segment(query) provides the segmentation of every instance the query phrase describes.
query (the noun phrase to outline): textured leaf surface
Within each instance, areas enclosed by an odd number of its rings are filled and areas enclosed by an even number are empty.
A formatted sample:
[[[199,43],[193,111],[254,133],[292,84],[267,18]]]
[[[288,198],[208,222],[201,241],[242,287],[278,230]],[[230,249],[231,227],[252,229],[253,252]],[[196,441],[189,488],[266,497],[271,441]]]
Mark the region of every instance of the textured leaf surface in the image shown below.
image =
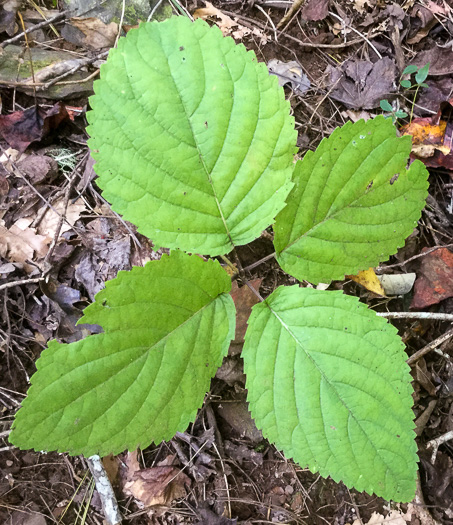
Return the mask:
[[[415,161],[407,171],[406,166],[411,148],[410,137],[397,138],[391,120],[377,117],[367,122],[347,123],[341,128],[336,129],[328,139],[323,140],[315,152],[308,152],[295,168],[294,178],[295,186],[288,197],[286,206],[276,219],[274,241],[278,262],[286,272],[301,280],[305,279],[313,283],[328,282],[376,265],[395,253],[415,227],[423,209],[427,192],[427,172],[422,163]]]
[[[351,487],[389,499],[408,502],[414,497],[417,463],[409,368],[404,361],[406,357],[395,329],[353,297],[346,296],[339,292],[329,292],[297,287],[280,287],[263,302],[253,307],[242,355],[244,360],[250,409],[258,427],[269,440],[300,464]]]
[[[120,272],[117,278],[107,283],[105,289],[97,294],[95,302],[86,309],[80,323],[99,323],[105,332],[71,344],[50,343],[37,362],[37,371],[32,378],[28,395],[17,415],[10,438],[12,443],[21,448],[67,451],[72,454],[104,455],[168,440],[178,431],[183,431],[195,417],[214,374],[227,352],[230,340],[234,337],[235,314],[233,301],[227,293],[231,287],[230,279],[216,261],[205,262],[198,257],[175,252],[170,257],[164,255],[161,260],[148,263],[144,268],[136,267],[130,272]]]
[[[137,226],[139,231],[160,245],[180,248],[187,251],[215,255],[230,252],[233,245],[246,244],[260,235],[282,208],[290,188],[296,140],[293,118],[289,116],[289,105],[275,78],[270,76],[264,64],[258,64],[255,55],[229,38],[224,38],[219,29],[201,20],[192,23],[185,17],[175,17],[160,23],[143,24],[120,40],[118,49],[111,50],[107,63],[101,68],[101,79],[95,83],[95,96],[89,100],[93,110],[88,114],[90,142],[99,184],[114,209]]]

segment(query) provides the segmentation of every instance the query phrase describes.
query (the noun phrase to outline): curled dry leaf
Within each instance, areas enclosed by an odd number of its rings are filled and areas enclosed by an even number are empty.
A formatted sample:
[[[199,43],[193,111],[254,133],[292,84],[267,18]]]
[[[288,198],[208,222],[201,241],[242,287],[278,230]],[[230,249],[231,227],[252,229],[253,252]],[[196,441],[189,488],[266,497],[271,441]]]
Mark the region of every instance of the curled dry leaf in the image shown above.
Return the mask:
[[[280,87],[289,84],[296,94],[302,94],[312,87],[307,76],[303,73],[301,65],[295,61],[286,62],[286,63],[276,59],[273,59],[268,62],[268,67],[270,74],[277,76]]]
[[[164,465],[143,469],[140,468],[137,457],[137,451],[127,453],[125,463],[127,468],[125,476],[124,490],[125,494],[133,496],[139,503],[145,507],[157,505],[170,505],[173,500],[180,498],[186,495],[186,487],[190,487],[191,481],[189,477],[184,474],[180,468],[170,465]]]
[[[416,277],[416,273],[407,273],[405,274],[389,274],[377,276],[384,290],[386,295],[404,295],[412,290]]]
[[[349,275],[345,277],[354,281],[363,286],[371,292],[381,296],[385,296],[386,295],[383,287],[380,281],[376,275],[373,268],[368,268],[370,269],[361,271],[356,275]]]

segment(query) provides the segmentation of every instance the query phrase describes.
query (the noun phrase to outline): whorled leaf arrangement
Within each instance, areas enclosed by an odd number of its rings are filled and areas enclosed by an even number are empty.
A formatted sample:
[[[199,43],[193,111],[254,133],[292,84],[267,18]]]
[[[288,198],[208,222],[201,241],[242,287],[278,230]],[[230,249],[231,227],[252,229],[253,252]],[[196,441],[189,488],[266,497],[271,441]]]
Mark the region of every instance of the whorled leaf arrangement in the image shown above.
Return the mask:
[[[160,23],[144,24],[130,32],[111,53],[95,86],[89,130],[99,185],[116,210],[159,245],[207,255],[226,255],[234,246],[252,241],[274,220],[276,259],[294,277],[314,282],[328,282],[386,259],[400,247],[420,216],[427,190],[427,171],[418,161],[406,170],[411,140],[397,137],[392,124],[382,118],[343,126],[296,165],[292,179],[296,135],[282,89],[250,52],[205,23],[178,17]],[[51,342],[38,361],[29,392],[16,418],[10,438],[20,448],[68,451],[73,454],[113,453],[169,439],[193,421],[234,333],[234,305],[229,295],[230,279],[217,262],[176,251],[156,262],[117,275],[86,310],[80,323],[100,324],[105,332],[71,344]],[[281,286],[253,310],[246,336],[244,354],[250,410],[266,437],[298,462],[353,487],[391,499],[408,502],[414,496],[416,463],[410,379],[402,346],[395,329],[354,298],[335,292]]]

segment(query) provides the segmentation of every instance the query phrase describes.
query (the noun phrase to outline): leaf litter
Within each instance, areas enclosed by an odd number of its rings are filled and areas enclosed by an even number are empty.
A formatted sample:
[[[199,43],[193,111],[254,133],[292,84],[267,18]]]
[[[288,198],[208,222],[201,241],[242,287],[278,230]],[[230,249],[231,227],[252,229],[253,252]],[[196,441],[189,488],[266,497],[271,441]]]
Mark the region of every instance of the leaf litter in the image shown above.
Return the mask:
[[[411,300],[430,310],[451,311],[451,297],[437,286],[447,289],[449,252],[441,246],[451,238],[451,219],[449,175],[439,170],[451,168],[438,160],[449,139],[449,110],[445,102],[451,98],[451,48],[447,47],[451,8],[443,1],[397,6],[372,0],[356,0],[350,5],[308,1],[302,10],[302,33],[297,18],[280,34],[278,46],[269,18],[276,24],[283,14],[281,7],[261,5],[269,19],[256,7],[232,6],[233,14],[224,6],[207,4],[202,16],[256,52],[259,60],[278,59],[286,68],[307,71],[312,88],[301,97],[297,84],[285,83],[285,89],[304,136],[300,156],[317,145],[344,118],[360,118],[352,110],[368,109],[367,117],[378,115],[380,99],[394,97],[410,111],[410,104],[398,89],[399,69],[397,50],[401,45],[405,64],[431,62],[428,86],[416,102],[435,111],[444,103],[436,125],[446,122],[442,139],[430,145],[435,152],[424,160],[433,164],[436,189],[431,189],[438,206],[430,208],[414,236],[390,263],[401,265],[396,271],[382,263],[383,277],[406,281],[394,299],[372,297],[367,291],[363,299],[383,310],[383,301],[390,301],[388,309],[407,309]],[[147,514],[130,517],[131,523],[234,523],[239,516],[244,524],[257,519],[301,523],[353,523],[356,516],[351,510],[357,504],[364,524],[389,518],[383,502],[353,492],[353,496],[340,485],[318,480],[308,472],[294,472],[266,442],[242,433],[254,423],[247,420],[241,363],[237,355],[243,340],[248,312],[256,298],[246,286],[236,289],[239,331],[220,375],[214,379],[209,406],[177,448],[153,447],[143,453],[144,464],[135,466],[137,489],[143,498],[162,497],[173,510],[146,509]],[[20,393],[26,390],[26,379],[33,370],[32,363],[49,339],[77,340],[84,330],[96,333],[96,327],[74,327],[82,309],[117,271],[161,256],[147,242],[113,217],[98,196],[92,165],[85,163],[77,177],[52,256],[51,278],[47,286],[37,283],[6,289],[1,328],[8,335],[1,347],[5,359],[0,362],[1,386]],[[45,119],[55,110],[51,101],[91,93],[91,81],[66,84],[41,92],[49,101],[38,100],[42,123],[33,114],[36,110],[30,86],[32,80],[23,46],[5,48],[2,55],[17,66],[21,76],[13,77],[3,67],[0,76],[6,84],[20,81],[2,92],[2,137],[16,149],[11,158],[31,185],[61,213],[64,202],[58,188],[66,188],[67,179],[45,151],[38,151],[44,140],[75,151],[84,146],[83,111],[87,99],[75,99],[78,133],[59,126],[69,121],[66,117],[46,131]],[[0,174],[0,273],[3,280],[12,281],[41,275],[39,267],[50,249],[59,219],[16,174],[11,162],[4,157]],[[31,501],[49,520],[60,519],[62,523],[75,523],[75,508],[83,510],[84,500],[68,488],[82,480],[86,470],[78,457],[69,460],[75,473],[71,474],[60,456],[5,451],[9,466],[0,457],[0,465],[6,481],[0,483],[0,492],[14,508]],[[438,401],[421,435],[421,444],[448,430],[448,388],[453,374],[448,361],[433,353],[417,364],[415,382],[420,385],[415,415],[421,415],[431,395]],[[421,482],[434,517],[451,519],[451,492],[445,484],[452,461],[447,444],[433,466],[421,458],[426,480]],[[114,31],[107,28],[112,19],[98,17],[99,11],[79,12],[83,27],[68,19],[65,23],[80,32],[63,45],[83,54],[111,46]],[[414,351],[444,332],[444,325],[429,323],[400,323],[409,351]],[[46,50],[51,65],[36,68],[37,80],[45,82],[81,63],[63,50]],[[286,279],[271,261],[252,271],[252,284],[265,296]],[[174,468],[190,481],[180,486],[182,500],[172,498],[171,479],[163,472],[141,476],[140,469]],[[0,7],[0,21],[8,38],[20,32],[15,16],[19,5],[13,2],[10,14]],[[254,244],[252,262],[271,253],[265,236]],[[333,49],[305,47],[289,37],[308,42],[341,46]],[[42,485],[56,487],[55,480],[61,487],[45,494],[48,509],[42,505]],[[197,454],[207,427],[212,434],[210,444]],[[97,72],[89,64],[78,77],[79,81]],[[365,34],[385,58],[380,59],[363,39]],[[95,524],[90,515],[100,507],[87,505],[87,523]],[[422,523],[435,523],[430,516],[411,514]],[[405,519],[420,504],[398,511]],[[37,63],[42,49],[32,46],[32,55]],[[426,255],[421,249],[436,245],[442,248]],[[426,112],[415,106],[413,123]],[[0,519],[9,519],[9,511],[0,508]],[[54,38],[52,29],[44,28],[46,38]],[[334,283],[333,287],[348,289],[347,283]],[[13,89],[18,91],[18,106],[11,95]],[[329,9],[343,20],[339,21],[328,14]],[[33,10],[35,23],[43,18]],[[451,346],[443,345],[444,355],[451,351]],[[127,23],[137,23],[128,12]],[[54,471],[42,463],[55,463]],[[132,512],[140,507],[130,501]],[[408,287],[416,275],[414,290]],[[85,481],[80,490],[89,489]],[[359,43],[348,45],[355,37]],[[20,482],[28,483],[26,492]]]

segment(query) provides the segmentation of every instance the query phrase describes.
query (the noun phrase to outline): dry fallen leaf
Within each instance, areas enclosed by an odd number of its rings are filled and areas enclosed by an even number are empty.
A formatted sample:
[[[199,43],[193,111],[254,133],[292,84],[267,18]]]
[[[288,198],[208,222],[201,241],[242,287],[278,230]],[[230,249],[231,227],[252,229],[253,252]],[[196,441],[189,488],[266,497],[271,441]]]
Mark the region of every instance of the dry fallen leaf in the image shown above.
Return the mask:
[[[381,284],[384,289],[386,295],[403,295],[410,292],[412,289],[415,281],[416,275],[415,273],[408,273],[404,274],[389,274],[377,276]]]
[[[410,522],[410,517],[408,518],[407,514],[399,511],[392,510],[386,517],[376,512],[371,515],[370,520],[366,524],[361,520],[355,520],[353,525],[382,525],[386,524],[391,525],[406,525],[406,523]]]
[[[350,59],[340,66],[336,68],[329,66],[328,70],[330,73],[330,83],[333,88],[330,97],[343,103],[347,108],[364,109],[372,109],[378,107],[381,100],[388,97],[389,94],[395,91],[395,87],[396,67],[394,61],[389,58],[385,57],[374,63],[364,60]]]
[[[295,93],[302,94],[312,87],[307,76],[303,73],[301,65],[297,61],[283,62],[277,59],[273,59],[268,62],[268,68],[271,75],[277,76],[279,85],[282,86],[289,84]]]
[[[350,279],[365,287],[368,290],[378,295],[385,296],[385,292],[373,268],[369,268],[368,270],[360,271],[356,276],[349,275],[345,277]]]
[[[422,261],[420,269],[417,273],[417,277],[414,288],[414,295],[411,306],[413,308],[422,309],[437,303],[448,298],[453,297],[453,253],[446,248],[440,248],[425,256]]]
[[[244,343],[244,338],[247,328],[247,322],[250,316],[252,307],[259,302],[258,297],[245,285],[239,288],[235,280],[232,285],[232,288],[230,293],[234,301],[236,309],[236,329],[234,343],[239,344]],[[262,277],[251,281],[248,283],[258,291],[262,281]]]
[[[137,451],[127,453],[125,462],[127,469],[125,475],[126,479],[123,487],[125,494],[133,496],[139,503],[145,507],[156,505],[170,505],[173,500],[180,498],[186,495],[186,487],[190,487],[191,481],[178,467],[169,465],[159,466],[143,469],[140,468],[137,457]]]
[[[209,2],[205,1],[205,6],[207,7],[197,9],[193,14],[194,19],[201,18],[205,20],[208,18],[216,18],[220,20],[216,23],[221,30],[225,37],[226,36],[230,35],[236,40],[240,40],[245,36],[252,34],[260,39],[260,44],[263,45],[268,42],[268,38],[266,35],[256,28],[251,29],[242,25],[215,7]]]
[[[71,228],[80,217],[80,214],[87,208],[80,197],[75,203],[69,203],[65,213],[64,197],[62,197],[52,204],[53,209],[48,208],[41,221],[38,227],[38,233],[41,235],[46,236],[49,242],[53,240],[62,214],[64,214],[65,219],[62,224],[60,232],[60,236],[71,229]]]
[[[29,227],[32,221],[30,218],[21,218],[8,229],[4,226],[4,222],[0,220],[0,256],[10,261],[22,263],[26,272],[29,273],[35,268],[25,262],[28,260],[43,258],[46,254],[48,249],[48,245],[46,237],[36,233],[35,229]]]
[[[91,50],[98,50],[112,47],[118,34],[118,24],[114,22],[106,24],[98,18],[92,17],[83,18],[77,17],[73,17],[66,23],[65,28],[62,34],[65,39],[74,44],[80,46],[85,47]]]

